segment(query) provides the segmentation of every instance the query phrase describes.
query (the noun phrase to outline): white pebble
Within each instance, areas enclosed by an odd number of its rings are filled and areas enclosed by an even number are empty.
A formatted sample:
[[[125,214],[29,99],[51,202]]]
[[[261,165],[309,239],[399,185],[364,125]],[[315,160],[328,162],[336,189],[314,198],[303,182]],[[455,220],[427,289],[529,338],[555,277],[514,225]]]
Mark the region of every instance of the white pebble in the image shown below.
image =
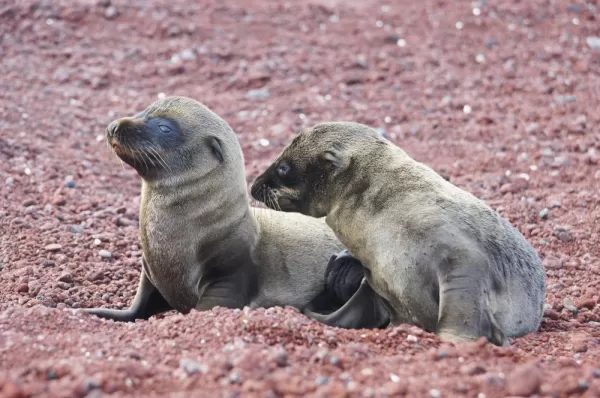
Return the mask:
[[[485,55],[480,53],[476,55],[475,59],[477,63],[484,63],[486,60]]]
[[[400,39],[397,41],[397,45],[400,47],[406,47],[407,43],[405,39]]]
[[[305,120],[306,119],[306,115],[302,113],[301,113],[298,115],[301,120]]]
[[[157,98],[159,99],[163,99],[166,98],[166,94],[162,92],[161,92],[157,94]]]
[[[52,25],[54,24],[54,20],[50,18],[47,18],[49,19],[45,19],[47,20],[45,21],[47,25]]]
[[[577,18],[573,18],[572,21],[573,25],[579,25],[580,23],[579,19]]]
[[[101,244],[101,240],[99,239],[95,239],[93,243],[95,247],[96,246],[99,246]]]
[[[456,29],[460,30],[464,27],[464,23],[460,21],[457,21],[455,25]]]
[[[382,25],[384,25],[382,21],[378,20],[377,22],[376,20],[376,26],[380,28],[384,26]]]
[[[263,138],[259,140],[259,144],[264,147],[269,146],[270,142],[268,139]]]
[[[431,397],[437,398],[441,396],[441,392],[439,390],[435,389],[431,389],[430,392]]]
[[[338,16],[336,15],[332,15],[329,17],[329,21],[332,23],[338,23],[340,20]]]
[[[363,376],[372,376],[374,373],[373,369],[369,368],[366,368],[362,370],[361,373]]]
[[[472,109],[470,105],[464,105],[463,110],[464,113],[466,114],[470,114],[472,111]]]
[[[390,116],[385,116],[384,118],[384,122],[388,124],[391,123],[391,119],[392,120]]]
[[[98,142],[102,142],[100,141],[104,140],[104,135],[97,135],[96,137],[96,141]]]
[[[600,51],[600,37],[594,36],[588,36],[586,39],[586,44],[592,49]]]
[[[416,336],[412,335],[409,334],[406,339],[409,342],[417,342],[418,340],[418,338]]]
[[[30,168],[25,168],[24,173],[27,175],[31,175],[31,171]]]
[[[112,257],[112,253],[110,251],[104,250],[100,250],[99,253],[100,257],[105,258],[110,258]]]
[[[473,8],[473,10],[472,11],[475,16],[479,16],[481,14],[481,10],[478,8]]]
[[[398,383],[402,380],[401,379],[398,375],[392,373],[391,375],[390,373],[390,378],[392,382],[397,383]]]

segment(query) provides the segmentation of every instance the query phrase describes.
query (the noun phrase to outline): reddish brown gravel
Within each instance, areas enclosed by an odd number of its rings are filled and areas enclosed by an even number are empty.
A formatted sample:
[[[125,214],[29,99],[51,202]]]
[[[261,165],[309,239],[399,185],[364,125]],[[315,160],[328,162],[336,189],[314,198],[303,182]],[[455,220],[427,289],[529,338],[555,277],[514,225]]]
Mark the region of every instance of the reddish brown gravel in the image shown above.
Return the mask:
[[[252,0],[187,2],[183,0],[40,0],[0,1],[0,397],[197,396],[326,396],[395,397],[600,396],[600,75],[600,3],[596,0],[516,0],[481,2],[436,0],[356,1],[318,1]],[[380,128],[411,155],[450,177],[452,182],[483,198],[514,223],[535,246],[548,269],[547,313],[539,332],[514,340],[510,349],[484,344],[442,344],[435,336],[408,325],[385,330],[343,330],[319,325],[290,308],[195,311],[186,316],[173,313],[126,325],[87,316],[76,308],[104,305],[120,309],[130,304],[138,281],[140,249],[137,233],[140,181],[133,170],[121,167],[104,144],[104,129],[112,119],[141,110],[161,95],[185,95],[201,100],[228,121],[238,134],[246,159],[248,181],[262,171],[299,128],[327,120],[354,120]]]

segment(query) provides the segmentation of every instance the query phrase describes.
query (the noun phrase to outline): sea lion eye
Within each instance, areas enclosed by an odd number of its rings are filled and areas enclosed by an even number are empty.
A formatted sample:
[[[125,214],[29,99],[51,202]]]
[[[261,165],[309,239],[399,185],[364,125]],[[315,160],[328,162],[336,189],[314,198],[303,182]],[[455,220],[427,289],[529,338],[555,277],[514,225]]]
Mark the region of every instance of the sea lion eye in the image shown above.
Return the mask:
[[[159,124],[158,127],[161,131],[161,132],[165,133],[169,133],[173,130],[168,126],[163,124]]]
[[[277,171],[277,173],[281,176],[285,176],[291,169],[291,167],[286,163],[282,163],[278,166]]]

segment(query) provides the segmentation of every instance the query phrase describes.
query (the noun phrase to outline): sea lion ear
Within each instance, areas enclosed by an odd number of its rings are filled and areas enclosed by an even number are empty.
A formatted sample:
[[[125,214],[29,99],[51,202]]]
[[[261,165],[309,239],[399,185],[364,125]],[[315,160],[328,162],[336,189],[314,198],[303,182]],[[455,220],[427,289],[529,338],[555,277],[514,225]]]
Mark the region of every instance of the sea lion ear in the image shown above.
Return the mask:
[[[341,144],[334,144],[331,148],[325,151],[323,155],[323,158],[337,169],[343,169],[347,167],[349,163],[349,157],[347,153]]]
[[[220,162],[224,162],[224,158],[221,145],[218,139],[213,137],[211,140],[211,146],[213,154],[215,155]]]

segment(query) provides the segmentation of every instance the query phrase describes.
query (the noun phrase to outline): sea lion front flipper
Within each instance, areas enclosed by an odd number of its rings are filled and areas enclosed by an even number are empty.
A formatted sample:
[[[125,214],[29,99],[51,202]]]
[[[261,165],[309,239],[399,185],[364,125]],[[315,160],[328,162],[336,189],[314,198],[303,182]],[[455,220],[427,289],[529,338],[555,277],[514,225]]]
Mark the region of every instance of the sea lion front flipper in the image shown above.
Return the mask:
[[[87,313],[92,314],[102,318],[123,322],[132,322],[138,319],[148,319],[153,315],[173,309],[166,301],[160,293],[148,278],[144,270],[145,267],[142,267],[138,288],[132,304],[127,310],[121,310],[102,308],[93,308],[83,309]]]
[[[381,328],[387,326],[390,320],[389,313],[386,305],[384,301],[370,286],[364,277],[360,286],[353,296],[338,310],[330,314],[325,315],[316,313],[306,309],[302,311],[306,316],[327,325],[332,326],[350,329],[366,329]]]
[[[326,282],[326,290],[333,292],[343,303],[346,303],[358,290],[365,275],[364,268],[361,262],[350,254],[348,250],[344,250],[334,256],[332,256],[326,268],[325,276]]]
[[[321,314],[330,314],[344,305],[354,294],[358,289],[365,274],[363,266],[361,262],[350,254],[348,250],[344,250],[340,252],[332,255],[326,267],[325,276],[325,283],[324,290],[311,301],[303,310]]]

